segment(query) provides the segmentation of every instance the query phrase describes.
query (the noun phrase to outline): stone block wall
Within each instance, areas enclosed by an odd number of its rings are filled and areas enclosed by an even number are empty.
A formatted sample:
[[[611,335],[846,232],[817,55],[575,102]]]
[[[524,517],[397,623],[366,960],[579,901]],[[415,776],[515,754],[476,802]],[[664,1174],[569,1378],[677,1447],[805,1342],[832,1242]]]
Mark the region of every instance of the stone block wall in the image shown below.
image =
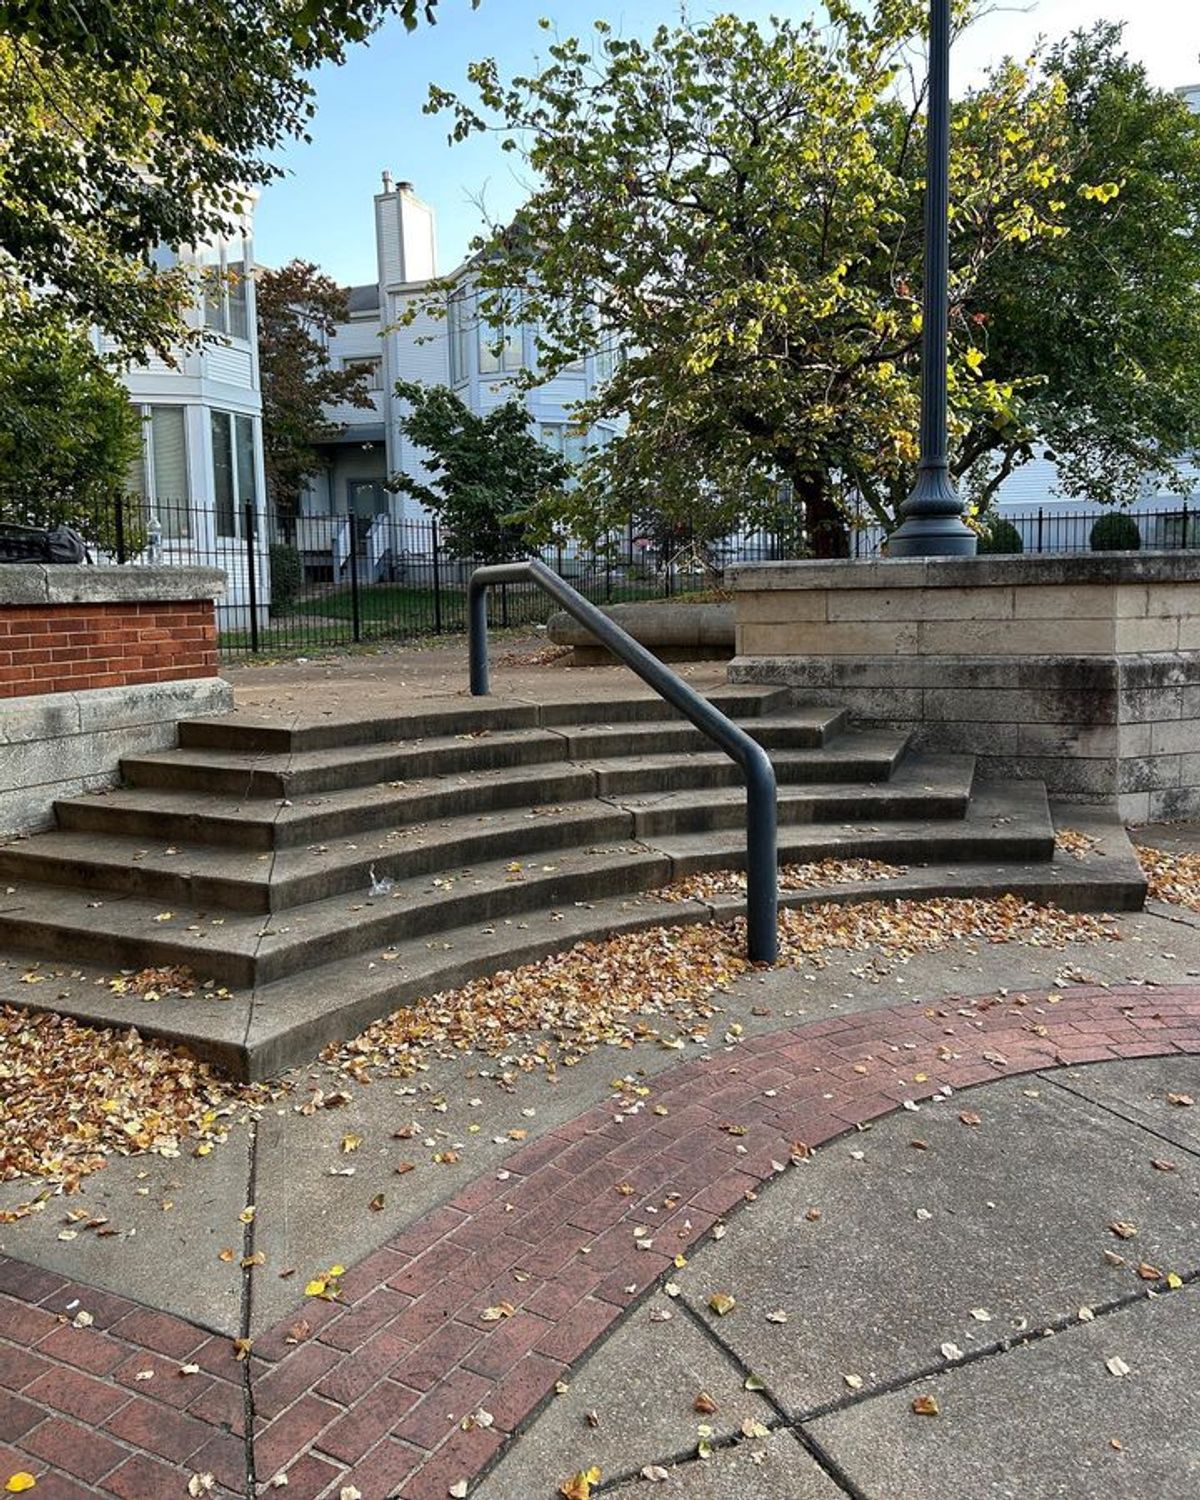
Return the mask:
[[[49,825],[55,799],[115,784],[121,756],[173,746],[179,718],[223,711],[232,706],[231,687],[219,676],[214,602],[224,592],[225,575],[213,569],[0,565],[0,837]]]
[[[745,565],[733,573],[737,612],[737,653],[730,669],[733,680],[787,683],[803,698],[845,705],[860,724],[907,729],[917,747],[973,753],[984,778],[1037,777],[1058,797],[1117,803],[1129,820],[1200,816],[1200,557],[1183,554],[1137,554]]]

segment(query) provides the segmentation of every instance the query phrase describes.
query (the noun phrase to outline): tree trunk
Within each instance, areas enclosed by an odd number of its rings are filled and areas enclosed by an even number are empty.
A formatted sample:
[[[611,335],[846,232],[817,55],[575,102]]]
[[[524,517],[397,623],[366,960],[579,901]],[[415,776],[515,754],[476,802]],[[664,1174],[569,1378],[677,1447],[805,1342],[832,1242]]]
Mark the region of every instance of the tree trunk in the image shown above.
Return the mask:
[[[804,507],[805,521],[811,555],[818,558],[837,559],[850,557],[850,537],[844,518],[829,489],[826,476],[821,473],[808,472],[794,476],[793,481],[796,499]]]

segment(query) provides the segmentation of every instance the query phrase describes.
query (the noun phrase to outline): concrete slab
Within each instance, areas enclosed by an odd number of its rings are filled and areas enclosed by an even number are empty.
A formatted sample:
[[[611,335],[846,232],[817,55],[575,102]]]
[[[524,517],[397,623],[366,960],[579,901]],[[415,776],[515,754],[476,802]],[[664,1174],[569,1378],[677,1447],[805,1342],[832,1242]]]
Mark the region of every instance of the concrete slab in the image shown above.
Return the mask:
[[[76,1195],[50,1197],[40,1212],[11,1224],[0,1225],[0,1252],[193,1321],[232,1338],[240,1333],[244,1230],[238,1216],[246,1204],[249,1163],[247,1128],[240,1124],[231,1131],[229,1140],[201,1160],[188,1155],[173,1161],[154,1156],[111,1158],[104,1170],[84,1180]],[[10,1208],[34,1199],[41,1184],[20,1180],[0,1185],[0,1208]],[[67,1221],[67,1210],[86,1209],[118,1232],[105,1238]],[[223,1248],[235,1251],[228,1263],[217,1258]],[[75,1238],[65,1241],[58,1234],[75,1229]]]
[[[699,1252],[678,1278],[690,1303],[793,1415],[809,1414],[846,1396],[848,1375],[870,1388],[940,1367],[943,1342],[972,1352],[1145,1289],[1135,1270],[1140,1261],[1183,1274],[1200,1266],[1200,1197],[1192,1183],[1152,1169],[1156,1138],[1036,1078],[998,1083],[890,1117],[874,1129],[835,1143],[792,1173],[737,1219],[723,1239]],[[736,1310],[718,1319],[706,1306],[715,1291],[735,1295]],[[1122,1241],[1108,1227],[1117,1220],[1136,1225],[1136,1236]],[[959,1121],[962,1109],[980,1115],[977,1128]],[[1125,1256],[1119,1267],[1105,1260],[1105,1250]],[[787,1314],[787,1324],[766,1321],[777,1310]]]
[[[1121,1063],[1069,1069],[1053,1074],[1054,1083],[1140,1124],[1180,1148],[1200,1156],[1200,1057],[1139,1059]],[[1194,1106],[1170,1102],[1171,1095],[1194,1098]],[[1200,1161],[1192,1164],[1192,1171],[1200,1170]]]
[[[808,1431],[853,1480],[860,1500],[966,1500],[1191,1500],[1200,1490],[1200,1389],[1193,1377],[1200,1334],[1200,1292],[1189,1289],[1144,1302],[995,1358],[984,1359],[915,1386],[864,1400],[814,1423]],[[916,1417],[910,1409],[915,1393],[934,1393],[941,1411],[936,1419]],[[1115,1356],[1125,1361],[1131,1373],[1121,1379],[1109,1373],[1105,1362]]]
[[[791,1433],[783,1430],[764,1440],[738,1442],[734,1447],[719,1450],[706,1462],[695,1460],[668,1469],[668,1479],[652,1486],[639,1479],[608,1492],[614,1500],[646,1500],[650,1497],[685,1497],[689,1500],[839,1500],[847,1493],[820,1468]]]
[[[573,1372],[568,1393],[554,1399],[529,1431],[522,1436],[475,1494],[478,1500],[553,1500],[565,1476],[597,1464],[607,1479],[636,1475],[642,1466],[695,1453],[699,1426],[707,1425],[719,1439],[737,1433],[743,1420],[769,1424],[774,1414],[760,1395],[744,1390],[744,1375],[674,1301],[660,1295],[638,1309],[581,1369]],[[717,1411],[706,1415],[694,1411],[695,1398],[703,1392],[712,1397]],[[589,1411],[598,1418],[595,1428],[588,1423]]]

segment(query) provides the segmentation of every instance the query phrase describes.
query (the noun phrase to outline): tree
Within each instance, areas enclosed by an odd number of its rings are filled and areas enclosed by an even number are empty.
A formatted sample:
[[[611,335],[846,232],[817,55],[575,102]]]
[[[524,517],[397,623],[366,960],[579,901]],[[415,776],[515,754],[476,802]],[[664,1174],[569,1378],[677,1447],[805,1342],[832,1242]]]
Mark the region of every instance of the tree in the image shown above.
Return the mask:
[[[260,271],[256,279],[257,326],[263,406],[263,449],[268,495],[286,530],[294,517],[305,481],[325,466],[317,445],[337,437],[345,428],[327,417],[324,407],[344,404],[366,409],[372,405],[365,369],[336,369],[328,354],[328,340],[348,315],[347,294],[311,263],[295,259],[280,269]]]
[[[417,498],[442,521],[453,556],[498,562],[527,557],[539,508],[558,503],[572,470],[562,457],[540,443],[530,432],[531,415],[518,399],[510,399],[483,416],[475,415],[449,388],[424,386],[414,382],[398,382],[395,393],[412,406],[400,424],[406,438],[425,451],[428,483],[401,472],[391,479],[392,488]]]
[[[957,461],[979,499],[987,500],[1004,477],[1044,446],[1057,458],[1060,488],[1070,496],[1123,504],[1135,500],[1147,478],[1172,489],[1181,483],[1174,461],[1200,447],[1200,199],[1200,120],[1178,97],[1149,87],[1143,69],[1122,54],[1120,27],[1101,24],[1050,49],[1045,66],[1065,86],[1075,180],[1088,186],[1067,195],[1062,218],[1070,232],[1029,255],[1014,247],[995,257],[982,276],[977,300],[988,316],[984,332],[988,370],[1029,376],[1018,420],[1005,429],[974,428],[962,437]]]
[[[85,333],[44,316],[15,330],[7,325],[0,334],[0,521],[47,527],[68,523],[88,540],[110,549],[115,541],[114,502],[129,489],[129,469],[141,452],[140,421],[119,378],[94,351]]]
[[[911,61],[921,44],[925,0],[878,0],[868,16],[846,0],[827,0],[830,25],[774,23],[765,28],[729,15],[695,27],[660,28],[648,44],[616,37],[600,22],[593,45],[556,39],[541,74],[502,82],[492,61],[472,65],[477,105],[433,88],[428,109],[452,111],[455,137],[490,128],[527,161],[535,185],[516,222],[479,241],[480,316],[498,321],[516,306],[538,322],[541,381],[584,352],[618,339],[629,351],[605,388],[576,414],[581,423],[626,414],[629,430],[587,464],[571,500],[573,525],[585,531],[616,506],[635,514],[652,504],[711,528],[766,521],[785,479],[807,514],[810,546],[820,554],[847,553],[846,514],[855,505],[889,525],[910,485],[917,449],[925,81]],[[1031,291],[1052,264],[1063,278],[1084,276],[1089,255],[1062,250],[1072,237],[1098,243],[1119,216],[1122,180],[1111,175],[1115,152],[1089,148],[1087,120],[1079,118],[1082,65],[1068,70],[1063,52],[1048,52],[1021,66],[1005,60],[953,106],[950,391],[956,470],[996,463],[996,452],[1024,453],[1045,421],[1040,413],[1069,401],[1031,338],[1013,339],[1012,357],[999,357],[1006,268],[1019,267]],[[1103,365],[1105,329],[1090,327],[1092,369]],[[1120,280],[1126,298],[1140,293],[1139,319],[1151,311],[1133,275]],[[1154,235],[1144,235],[1140,264],[1152,259]]]
[[[391,13],[411,26],[436,16],[437,0],[147,0],[0,0],[0,320],[9,318],[35,295],[78,323],[98,325],[127,357],[169,352],[182,336],[180,314],[195,295],[189,268],[154,261],[156,247],[188,248],[236,231],[245,193],[278,174],[268,155],[287,137],[304,135],[314,111],[310,74],[320,63],[341,63],[347,43],[363,40]]]

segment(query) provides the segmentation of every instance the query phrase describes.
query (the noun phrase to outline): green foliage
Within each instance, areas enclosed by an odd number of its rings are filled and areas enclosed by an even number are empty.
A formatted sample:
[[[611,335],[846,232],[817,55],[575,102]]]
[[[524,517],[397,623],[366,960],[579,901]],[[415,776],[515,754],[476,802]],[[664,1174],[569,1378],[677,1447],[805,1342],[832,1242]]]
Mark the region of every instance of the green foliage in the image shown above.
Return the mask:
[[[1140,529],[1132,517],[1123,511],[1114,511],[1100,517],[1092,527],[1089,538],[1089,544],[1092,551],[1125,551],[1140,550],[1142,543]]]
[[[204,0],[0,0],[0,319],[39,295],[75,321],[100,325],[127,356],[170,351],[182,334],[179,318],[195,291],[188,266],[153,264],[155,246],[188,247],[237,231],[245,189],[261,186],[280,172],[270,155],[286,138],[305,135],[315,109],[311,74],[321,63],[341,63],[347,43],[363,40],[391,13],[410,25],[434,16],[437,0]]]
[[[1143,69],[1123,55],[1119,27],[1101,24],[1050,49],[1045,67],[1065,88],[1072,187],[1062,194],[1065,235],[1040,244],[1035,255],[1007,245],[984,270],[978,302],[986,312],[987,367],[1000,378],[1027,377],[1016,421],[1001,431],[978,425],[963,436],[959,468],[974,466],[975,493],[984,499],[1000,478],[1044,445],[1055,454],[1063,493],[1081,499],[1127,505],[1150,479],[1162,491],[1181,484],[1173,462],[1200,444],[1200,269],[1200,121],[1177,96],[1150,87]]]
[[[46,527],[69,523],[89,541],[111,551],[115,544],[114,504],[128,487],[129,469],[141,452],[140,421],[120,380],[95,352],[85,333],[45,317],[0,326],[0,521]]]
[[[760,525],[783,478],[807,509],[809,541],[819,552],[847,551],[842,504],[852,497],[887,527],[912,483],[918,423],[925,83],[906,78],[908,61],[920,54],[927,7],[921,0],[827,1],[830,22],[755,24],[733,15],[657,32],[644,44],[597,24],[592,40],[554,39],[536,76],[503,80],[492,60],[473,64],[471,103],[434,87],[428,109],[449,111],[455,138],[490,129],[525,162],[534,187],[515,224],[479,240],[480,315],[497,320],[515,308],[538,321],[542,380],[581,354],[619,339],[630,355],[578,417],[585,422],[627,416],[628,432],[589,462],[568,501],[567,522],[583,535],[653,506],[714,534],[730,520]],[[952,108],[950,410],[954,471],[983,508],[1000,480],[1050,439],[1078,482],[1098,467],[1120,479],[1195,438],[1200,342],[1195,204],[1200,200],[1200,129],[1177,100],[1153,90],[1119,52],[1119,34],[1105,27],[1023,62],[1001,61]]]
[[[405,436],[424,451],[429,484],[399,473],[390,481],[393,488],[418,498],[443,524],[452,555],[495,563],[527,556],[536,535],[536,517],[543,508],[559,505],[571,470],[563,459],[537,441],[530,431],[531,415],[520,401],[512,398],[484,416],[475,415],[450,389],[400,381],[395,392],[412,407],[399,424]]]
[[[976,549],[978,554],[1021,554],[1025,548],[1020,532],[1011,522],[998,518],[993,518],[987,528],[979,534]]]
[[[287,613],[295,602],[303,583],[303,566],[299,552],[293,545],[285,543],[271,543],[269,550],[270,610],[272,617]]]
[[[346,292],[309,262],[294,260],[280,269],[259,272],[256,284],[257,325],[263,405],[264,461],[269,498],[286,525],[293,516],[306,479],[320,470],[325,462],[316,445],[339,435],[345,427],[328,420],[323,407],[338,404],[369,408],[372,404],[365,371],[335,369],[328,354],[328,339],[348,314]]]

